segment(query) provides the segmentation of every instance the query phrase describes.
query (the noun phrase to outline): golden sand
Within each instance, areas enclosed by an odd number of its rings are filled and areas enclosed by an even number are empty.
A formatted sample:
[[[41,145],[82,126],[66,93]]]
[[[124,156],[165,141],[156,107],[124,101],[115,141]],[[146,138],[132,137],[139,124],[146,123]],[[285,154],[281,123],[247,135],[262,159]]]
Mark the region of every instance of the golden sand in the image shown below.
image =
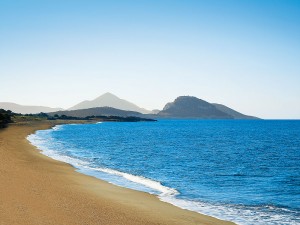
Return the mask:
[[[146,225],[150,224],[171,225],[211,224],[224,225],[233,223],[219,220],[214,218],[178,208],[170,204],[162,202],[156,197],[149,194],[115,186],[106,182],[75,172],[73,167],[65,163],[54,160],[43,155],[33,146],[26,139],[27,136],[37,130],[50,128],[58,122],[54,122],[46,121],[44,122],[30,122],[22,124],[12,124],[7,128],[0,130],[0,224],[3,225],[51,225],[91,225],[95,224],[112,225]]]

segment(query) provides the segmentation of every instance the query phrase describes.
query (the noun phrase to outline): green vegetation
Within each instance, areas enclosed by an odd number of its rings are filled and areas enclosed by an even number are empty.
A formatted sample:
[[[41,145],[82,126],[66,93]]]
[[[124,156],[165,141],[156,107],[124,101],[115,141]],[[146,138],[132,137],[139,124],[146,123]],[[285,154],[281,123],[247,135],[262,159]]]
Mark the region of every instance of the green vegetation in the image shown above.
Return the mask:
[[[152,122],[157,120],[144,118],[130,116],[130,117],[111,116],[87,116],[89,117],[85,117],[85,119],[92,120],[108,121],[115,122],[139,122],[143,121]]]
[[[94,121],[98,121],[119,122],[130,122],[151,121],[156,121],[156,120],[137,117],[132,116],[128,117],[114,116],[98,116],[76,117],[72,116],[60,115],[56,114],[52,116],[48,114],[44,113],[34,114],[21,114],[13,113],[12,111],[8,110],[0,109],[0,128],[2,128],[6,127],[9,123],[16,122],[40,121],[45,120],[77,120]]]
[[[12,111],[8,110],[0,109],[0,128],[6,127],[7,125],[7,124],[12,122],[12,117],[14,114]]]
[[[131,116],[127,117],[115,116],[94,116],[80,117],[68,116],[64,115],[60,115],[56,114],[52,116],[49,115],[44,113],[39,113],[41,114],[36,114],[36,116],[47,119],[48,120],[91,120],[102,121],[121,122],[131,122],[150,121],[155,121],[157,120],[143,118]]]
[[[90,120],[101,121],[120,122],[131,122],[150,121],[155,121],[157,120],[143,118],[130,116],[130,117],[111,116],[96,116],[78,117],[62,115],[55,114],[54,116],[50,116],[46,114],[48,120]],[[40,115],[39,113],[38,115]]]

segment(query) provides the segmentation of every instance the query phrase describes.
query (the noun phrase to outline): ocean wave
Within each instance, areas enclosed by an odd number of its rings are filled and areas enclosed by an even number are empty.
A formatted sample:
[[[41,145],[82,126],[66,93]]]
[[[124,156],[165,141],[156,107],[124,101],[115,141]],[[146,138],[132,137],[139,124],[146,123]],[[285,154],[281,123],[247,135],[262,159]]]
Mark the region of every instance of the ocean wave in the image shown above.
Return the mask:
[[[194,211],[202,214],[212,216],[217,218],[234,222],[241,225],[251,225],[255,224],[260,225],[299,225],[299,222],[293,219],[290,215],[295,215],[296,211],[286,209],[281,207],[260,205],[254,206],[239,205],[229,204],[222,204],[197,201],[186,199],[181,199],[176,197],[168,196],[159,197],[161,201],[167,202],[172,204],[183,209]]]
[[[64,162],[69,164],[77,168],[88,165],[88,162],[65,155],[60,153],[55,149],[55,150],[50,147],[52,146],[46,145],[53,140],[51,140],[52,138],[48,136],[46,140],[42,137],[36,134],[32,134],[27,137],[28,142],[29,140],[30,142],[30,143],[38,148],[41,152],[43,154],[47,156],[56,160]],[[46,134],[48,130],[45,130],[44,134]],[[55,129],[51,128],[54,130],[57,130],[61,128]]]
[[[52,126],[52,130],[59,131],[57,130],[62,130],[62,129],[64,125],[57,125],[53,127]]]
[[[179,194],[179,192],[175,189],[162,185],[160,182],[149,179],[144,177],[126,173],[111,169],[107,168],[92,168],[90,167],[91,170],[104,172],[105,173],[116,175],[124,178],[132,182],[137,183],[160,192],[159,196],[161,197],[168,196],[175,196]]]

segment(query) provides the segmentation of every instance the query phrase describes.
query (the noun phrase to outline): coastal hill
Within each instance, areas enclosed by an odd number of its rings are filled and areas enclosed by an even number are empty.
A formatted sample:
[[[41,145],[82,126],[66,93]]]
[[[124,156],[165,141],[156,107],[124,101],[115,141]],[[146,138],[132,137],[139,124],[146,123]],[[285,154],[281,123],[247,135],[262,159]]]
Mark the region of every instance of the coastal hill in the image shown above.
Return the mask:
[[[240,113],[226,106],[218,104],[212,104],[201,99],[195,97],[189,96],[181,96],[176,98],[174,102],[168,103],[165,106],[162,111],[161,111],[156,115],[166,118],[189,118],[210,119],[255,119],[255,117],[248,116]]]
[[[29,114],[33,114],[43,112],[47,113],[49,112],[53,112],[58,111],[63,109],[61,108],[54,108],[43,106],[32,106],[20,105],[15,103],[7,102],[0,102],[0,108],[6,110],[10,110],[16,113]]]
[[[233,119],[233,117],[228,114],[223,112],[219,110],[213,105],[203,100],[199,99],[195,97],[187,96],[181,96],[177,98],[176,98],[174,102],[168,103],[167,103],[163,109],[163,110],[158,113],[159,116],[167,117],[184,118],[193,118],[214,119],[218,118],[223,119]]]
[[[232,109],[224,105],[215,103],[212,103],[212,105],[213,105],[219,110],[230,115],[235,119],[260,119],[257,117],[251,116],[243,114]]]
[[[138,112],[122,110],[113,108],[111,107],[96,107],[94,108],[82,109],[74,110],[60,111],[49,113],[47,114],[50,116],[56,116],[54,115],[63,116],[61,115],[76,117],[80,117],[99,116],[110,116],[129,117],[140,117],[144,115]]]
[[[145,114],[152,112],[145,109],[141,108],[134,104],[130,102],[120,98],[110,93],[106,93],[93,100],[89,101],[88,100],[81,102],[78,104],[68,109],[69,110],[73,110],[84,109],[100,107],[111,107],[117,109],[129,111],[133,111]]]

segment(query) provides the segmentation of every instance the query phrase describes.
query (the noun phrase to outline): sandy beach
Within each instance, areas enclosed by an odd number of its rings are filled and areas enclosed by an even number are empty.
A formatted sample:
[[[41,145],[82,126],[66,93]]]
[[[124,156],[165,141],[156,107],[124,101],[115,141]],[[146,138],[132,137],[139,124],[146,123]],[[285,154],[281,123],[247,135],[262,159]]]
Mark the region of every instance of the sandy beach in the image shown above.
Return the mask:
[[[26,139],[27,135],[34,133],[35,130],[47,129],[59,122],[45,121],[43,122],[29,122],[21,124],[13,124],[6,128],[0,130],[0,225],[36,225],[50,224],[91,225],[95,224],[112,225],[145,225],[150,224],[173,225],[184,225],[199,224],[207,225],[211,224],[226,225],[235,223],[218,220],[214,218],[178,208],[170,204],[162,202],[154,196],[149,194],[115,186],[101,180],[81,174],[75,171],[73,167],[65,163],[56,161],[43,155],[33,146]]]

